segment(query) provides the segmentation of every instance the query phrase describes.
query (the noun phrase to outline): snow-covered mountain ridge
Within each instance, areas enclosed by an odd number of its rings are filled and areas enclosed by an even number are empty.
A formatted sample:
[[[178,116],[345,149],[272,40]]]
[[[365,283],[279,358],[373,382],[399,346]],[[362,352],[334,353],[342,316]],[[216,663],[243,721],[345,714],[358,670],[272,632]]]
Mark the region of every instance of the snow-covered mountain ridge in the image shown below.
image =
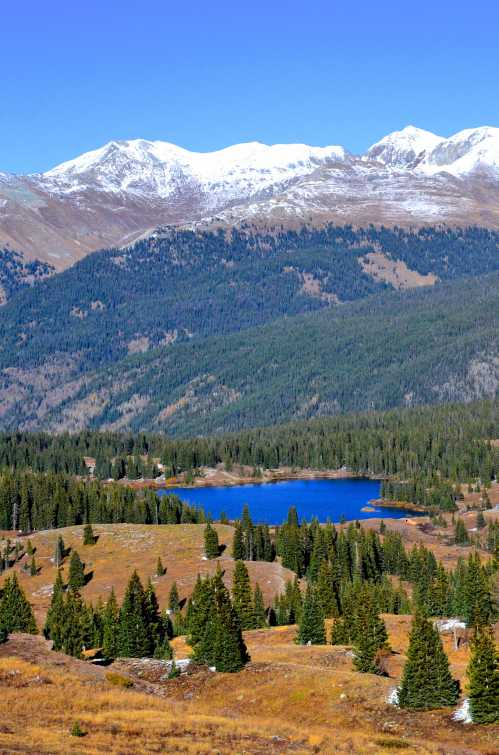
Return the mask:
[[[318,168],[357,159],[341,146],[314,147],[302,144],[279,144],[271,146],[256,142],[235,145],[213,152],[192,152],[167,142],[136,139],[111,142],[32,178],[57,193],[77,192],[90,187],[103,191],[136,193],[153,192],[159,197],[166,198],[183,186],[194,184],[204,191],[226,192],[237,197],[241,194],[256,193],[271,186],[309,175]],[[374,161],[402,170],[409,170],[430,175],[439,172],[447,172],[458,177],[479,169],[499,170],[499,128],[485,127],[464,130],[447,139],[413,126],[409,126],[402,130],[391,133],[372,146],[360,157],[364,161]]]
[[[233,197],[257,193],[269,187],[310,174],[319,167],[347,159],[347,152],[341,147],[311,147],[303,144],[277,145],[268,146],[257,142],[236,145],[213,152],[201,153],[190,151],[166,142],[136,139],[109,143],[99,149],[62,164],[35,178],[55,192],[76,192],[90,186],[102,191],[131,193],[141,195],[152,193],[163,199],[190,185],[206,193],[213,192]]]
[[[254,141],[207,153],[193,152],[166,142],[137,139],[111,142],[42,173],[20,176],[0,172],[0,246],[21,252],[28,258],[39,258],[61,270],[95,249],[125,245],[152,232],[160,225],[208,226],[241,224],[297,226],[304,223],[336,223],[402,225],[446,223],[450,225],[482,225],[499,229],[499,128],[489,127],[467,129],[447,138],[410,126],[381,138],[362,155],[353,155],[341,146],[314,147],[302,144],[265,145]]]

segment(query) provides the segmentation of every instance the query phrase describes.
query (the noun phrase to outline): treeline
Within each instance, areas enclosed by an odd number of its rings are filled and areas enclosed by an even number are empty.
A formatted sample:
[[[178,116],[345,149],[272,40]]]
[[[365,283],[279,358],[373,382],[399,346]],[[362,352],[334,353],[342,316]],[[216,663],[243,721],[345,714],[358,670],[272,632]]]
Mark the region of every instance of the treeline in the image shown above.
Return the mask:
[[[175,495],[159,496],[151,491],[135,491],[123,485],[113,484],[105,485],[98,481],[80,480],[70,476],[51,473],[6,472],[0,475],[0,529],[28,532],[88,523],[109,523],[164,524],[201,523],[206,521],[204,511],[182,501]]]
[[[316,419],[216,436],[171,439],[162,435],[85,432],[74,434],[51,435],[44,433],[0,433],[0,469],[52,472],[79,475],[89,475],[84,456],[96,459],[96,475],[102,479],[157,475],[157,463],[162,463],[166,476],[185,472],[194,474],[200,466],[233,465],[250,465],[258,473],[263,468],[273,468],[285,465],[294,468],[338,469],[343,467],[357,474],[388,476],[393,477],[384,487],[385,497],[416,502],[450,511],[457,491],[449,484],[481,482],[485,486],[498,475],[499,449],[489,442],[499,436],[499,404],[497,400],[472,403],[398,410]]]

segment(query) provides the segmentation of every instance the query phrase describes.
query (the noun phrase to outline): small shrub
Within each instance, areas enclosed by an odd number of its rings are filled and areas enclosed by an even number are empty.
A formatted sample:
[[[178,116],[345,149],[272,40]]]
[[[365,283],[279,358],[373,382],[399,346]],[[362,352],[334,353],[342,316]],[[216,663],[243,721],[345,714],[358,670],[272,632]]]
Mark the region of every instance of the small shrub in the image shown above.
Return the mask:
[[[106,675],[106,680],[112,685],[127,689],[133,687],[133,682],[129,678],[117,673],[113,672],[108,672]]]
[[[375,744],[386,749],[408,749],[412,744],[401,739],[382,738],[375,740]]]
[[[176,678],[180,676],[181,672],[178,666],[176,665],[174,660],[173,659],[172,665],[170,671],[168,675],[168,679],[172,679]]]
[[[70,731],[71,736],[79,737],[83,737],[86,736],[87,732],[83,731],[81,728],[79,721],[75,721],[72,726],[72,727]]]

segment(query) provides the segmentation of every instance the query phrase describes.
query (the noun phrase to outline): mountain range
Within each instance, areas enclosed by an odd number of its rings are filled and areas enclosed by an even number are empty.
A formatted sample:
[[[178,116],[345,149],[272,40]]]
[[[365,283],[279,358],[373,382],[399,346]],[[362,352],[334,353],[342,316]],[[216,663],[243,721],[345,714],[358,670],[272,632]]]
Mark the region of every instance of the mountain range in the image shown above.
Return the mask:
[[[296,228],[305,223],[319,226],[326,222],[364,226],[370,223],[404,227],[444,223],[451,226],[479,225],[499,229],[499,128],[485,127],[464,130],[447,139],[411,126],[386,136],[361,155],[353,155],[341,146],[315,147],[297,144],[267,146],[256,142],[232,146],[212,153],[195,153],[165,142],[141,140],[113,141],[43,173],[20,176],[0,172],[0,247],[23,256],[24,263],[34,259],[61,271],[96,249],[124,246],[153,233],[158,226],[205,227],[251,225],[257,228]]]

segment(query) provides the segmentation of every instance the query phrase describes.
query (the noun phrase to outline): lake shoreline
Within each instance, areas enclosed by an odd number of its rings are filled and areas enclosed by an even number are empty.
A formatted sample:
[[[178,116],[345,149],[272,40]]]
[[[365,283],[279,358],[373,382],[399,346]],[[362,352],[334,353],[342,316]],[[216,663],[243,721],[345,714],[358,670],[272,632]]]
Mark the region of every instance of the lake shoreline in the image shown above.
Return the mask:
[[[191,490],[198,488],[223,487],[233,487],[247,485],[259,485],[298,480],[304,481],[311,480],[333,480],[337,479],[352,480],[366,480],[379,481],[386,479],[386,475],[371,475],[360,473],[356,473],[346,468],[325,470],[308,468],[296,469],[284,467],[262,470],[261,474],[256,476],[246,467],[238,467],[234,470],[227,470],[220,466],[216,468],[202,468],[200,475],[195,477],[192,482],[186,482],[182,475],[162,481],[154,480],[127,481],[127,485],[134,488],[150,488],[159,490],[173,488],[181,488]]]

